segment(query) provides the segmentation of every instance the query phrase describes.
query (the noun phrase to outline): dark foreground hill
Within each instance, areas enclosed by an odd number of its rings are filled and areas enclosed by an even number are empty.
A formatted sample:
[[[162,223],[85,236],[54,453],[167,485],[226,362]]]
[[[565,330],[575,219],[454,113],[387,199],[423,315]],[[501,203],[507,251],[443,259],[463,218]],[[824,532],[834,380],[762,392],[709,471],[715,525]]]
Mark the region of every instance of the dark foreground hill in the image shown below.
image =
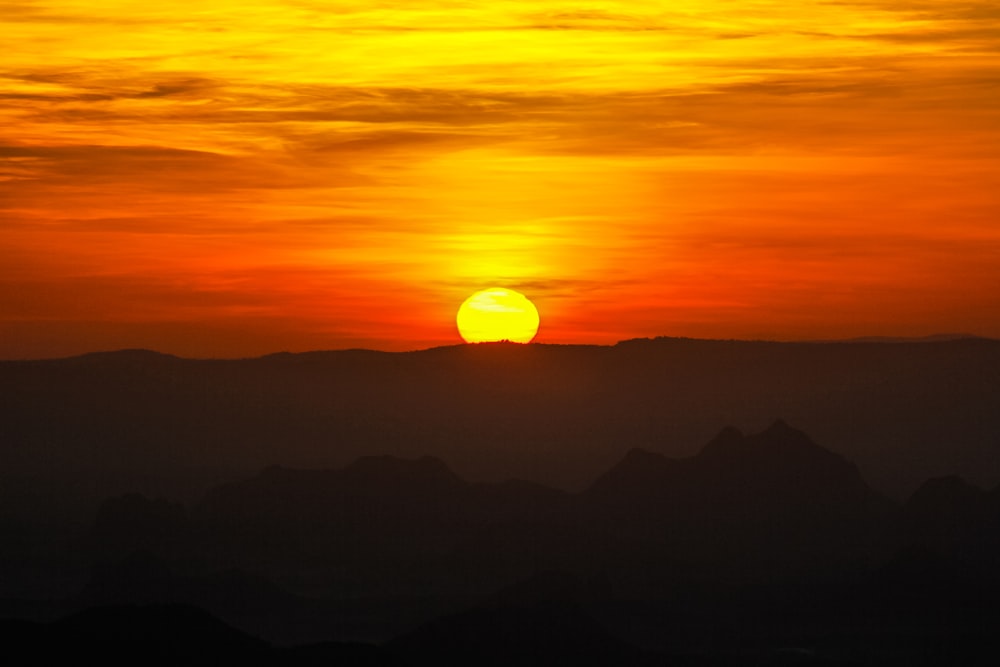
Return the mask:
[[[91,567],[86,585],[58,602],[2,602],[0,616],[50,621],[0,623],[9,645],[34,645],[39,655],[72,647],[75,654],[136,658],[144,646],[173,664],[191,664],[195,653],[211,661],[258,664],[611,664],[632,665],[855,664],[876,665],[988,664],[1000,647],[1000,615],[994,601],[1000,593],[1000,497],[953,477],[930,480],[900,506],[868,487],[856,466],[780,420],[756,434],[725,428],[693,456],[675,459],[635,448],[578,494],[526,482],[474,483],[461,478],[439,459],[369,456],[337,470],[299,470],[272,466],[244,480],[218,485],[192,506],[131,494],[106,500],[87,534],[62,546],[62,562]]]
[[[147,665],[157,667],[236,665],[251,667],[329,665],[364,667],[392,667],[400,664],[389,652],[372,645],[331,643],[291,648],[280,648],[228,626],[198,607],[173,604],[151,604],[96,607],[46,623],[0,620],[0,640],[7,656],[16,656],[17,664],[49,665],[85,662],[92,664],[122,666]]]

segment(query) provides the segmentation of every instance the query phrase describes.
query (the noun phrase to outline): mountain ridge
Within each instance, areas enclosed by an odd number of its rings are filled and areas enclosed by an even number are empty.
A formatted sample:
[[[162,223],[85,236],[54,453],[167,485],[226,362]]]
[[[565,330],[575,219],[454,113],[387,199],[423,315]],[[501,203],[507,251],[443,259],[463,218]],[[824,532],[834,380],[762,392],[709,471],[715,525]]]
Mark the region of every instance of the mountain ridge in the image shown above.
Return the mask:
[[[438,353],[456,349],[523,348],[542,348],[609,349],[628,346],[677,342],[684,343],[714,343],[760,345],[784,345],[895,344],[917,343],[944,344],[971,342],[999,343],[1000,339],[971,333],[940,333],[920,336],[864,336],[839,339],[791,339],[787,340],[740,338],[702,338],[664,335],[623,339],[613,343],[567,343],[545,342],[517,343],[509,341],[447,344],[409,350],[383,350],[361,347],[269,352],[254,356],[232,357],[187,357],[148,348],[125,348],[94,351],[55,357],[21,358],[0,359],[0,363],[26,363],[111,358],[116,356],[153,359],[162,357],[185,361],[246,361],[277,360],[298,357],[306,358],[324,355],[390,355],[415,355],[423,353]]]
[[[119,494],[136,488],[189,501],[220,480],[241,478],[273,463],[300,468],[337,468],[367,454],[436,455],[468,479],[491,482],[514,477],[577,491],[635,446],[679,458],[690,454],[727,424],[757,432],[779,415],[818,438],[827,448],[861,465],[872,485],[895,498],[907,497],[926,478],[957,473],[990,488],[1000,483],[1000,460],[995,455],[995,433],[1000,431],[1000,343],[976,339],[910,344],[832,344],[712,341],[663,338],[602,346],[540,345],[460,345],[405,353],[349,351],[284,354],[245,360],[186,360],[150,352],[97,355],[84,360],[0,361],[0,480],[10,494],[31,480],[33,492],[77,518],[92,510],[106,490]],[[35,504],[23,498],[9,504],[27,511]]]

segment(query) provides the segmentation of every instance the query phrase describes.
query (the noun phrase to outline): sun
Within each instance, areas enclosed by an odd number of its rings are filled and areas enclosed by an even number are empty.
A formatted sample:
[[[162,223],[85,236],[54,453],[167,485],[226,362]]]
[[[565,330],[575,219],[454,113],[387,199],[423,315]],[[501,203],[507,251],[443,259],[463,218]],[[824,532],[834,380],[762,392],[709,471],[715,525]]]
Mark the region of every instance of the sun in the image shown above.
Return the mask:
[[[504,288],[494,287],[476,292],[464,301],[458,310],[456,321],[460,335],[468,343],[507,341],[521,343],[528,343],[535,337],[539,326],[539,316],[536,308],[530,300],[518,292]]]

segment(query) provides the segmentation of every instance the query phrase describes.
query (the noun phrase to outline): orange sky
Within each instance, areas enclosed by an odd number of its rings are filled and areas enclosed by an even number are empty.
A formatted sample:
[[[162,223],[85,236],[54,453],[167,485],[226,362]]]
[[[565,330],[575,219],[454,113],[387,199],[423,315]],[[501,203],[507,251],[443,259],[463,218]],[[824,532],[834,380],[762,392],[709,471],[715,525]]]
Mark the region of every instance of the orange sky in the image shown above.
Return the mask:
[[[963,331],[1000,338],[1000,6],[993,0],[566,2],[436,0],[400,3],[241,0],[165,3],[124,0],[6,0],[0,17],[0,358],[44,357],[139,346],[189,356],[247,356],[276,351],[359,347],[402,350],[459,342],[453,314],[474,290],[496,284],[524,292],[541,313],[540,342],[605,343],[641,336],[800,339]]]

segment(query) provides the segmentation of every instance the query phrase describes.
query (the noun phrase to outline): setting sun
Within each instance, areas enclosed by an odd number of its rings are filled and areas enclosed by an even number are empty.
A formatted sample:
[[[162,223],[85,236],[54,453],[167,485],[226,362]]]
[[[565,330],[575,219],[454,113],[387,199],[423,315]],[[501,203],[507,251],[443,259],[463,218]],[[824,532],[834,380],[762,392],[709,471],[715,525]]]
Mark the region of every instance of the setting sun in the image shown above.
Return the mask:
[[[521,343],[528,343],[535,337],[539,326],[539,314],[533,303],[523,295],[515,291],[503,288],[491,288],[477,292],[464,301],[459,309],[456,320],[459,333],[467,343],[506,341]]]

